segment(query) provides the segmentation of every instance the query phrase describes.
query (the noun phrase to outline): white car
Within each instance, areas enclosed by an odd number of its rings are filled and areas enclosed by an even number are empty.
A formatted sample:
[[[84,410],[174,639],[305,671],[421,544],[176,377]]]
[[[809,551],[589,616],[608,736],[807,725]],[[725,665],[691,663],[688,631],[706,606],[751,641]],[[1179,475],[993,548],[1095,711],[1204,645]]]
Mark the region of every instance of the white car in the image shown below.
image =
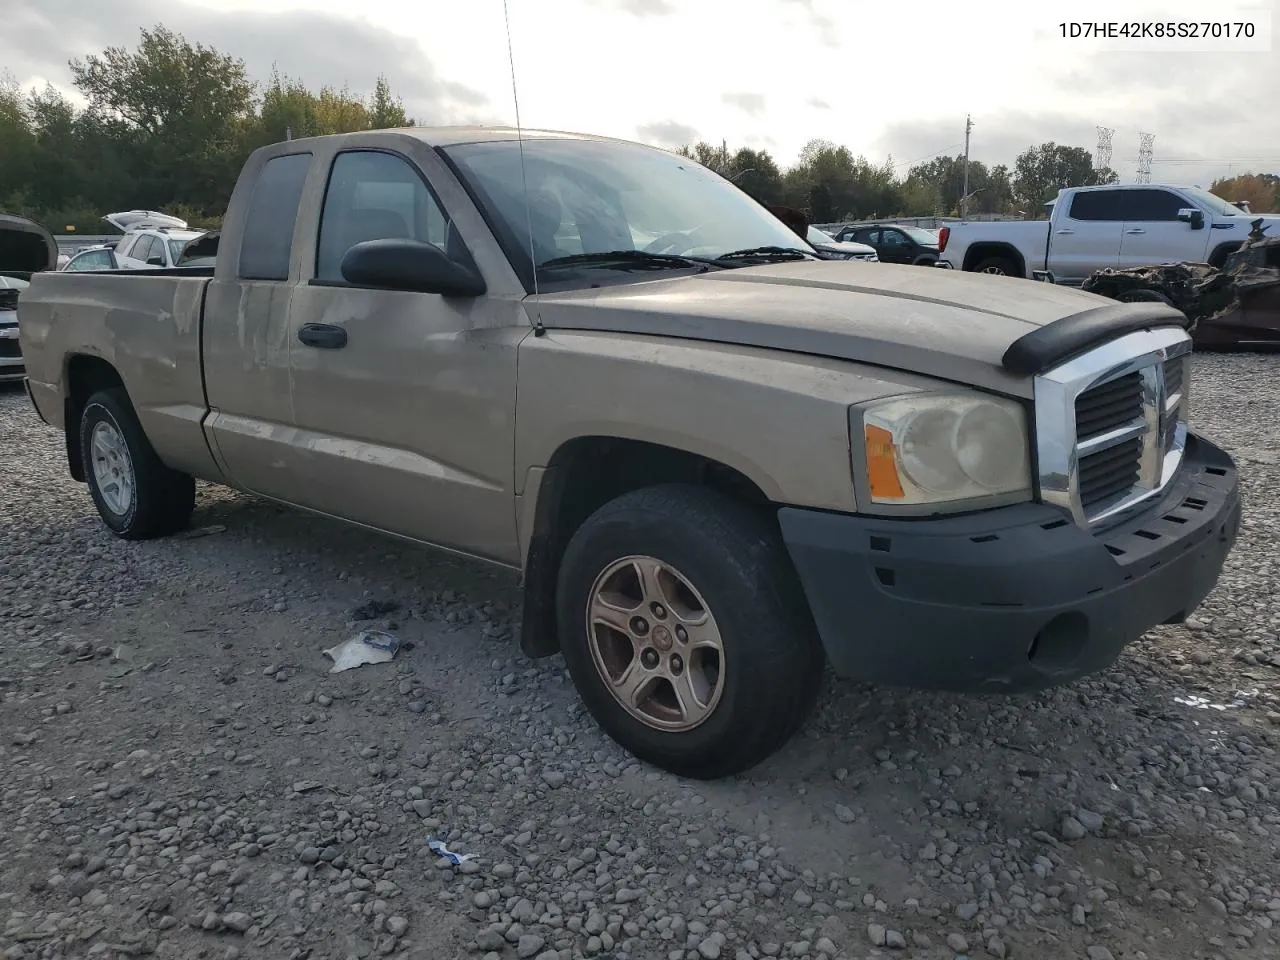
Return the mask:
[[[113,248],[115,265],[114,269],[128,269],[171,268],[177,265],[183,249],[187,242],[201,235],[204,231],[190,229],[186,221],[155,211],[135,210],[105,215],[103,219],[125,232],[125,236],[118,241]],[[111,267],[96,267],[92,269],[112,269]]]
[[[875,262],[879,260],[877,251],[869,245],[851,241],[839,241],[827,233],[812,226],[808,226],[805,240],[825,259],[833,259],[854,260]]]

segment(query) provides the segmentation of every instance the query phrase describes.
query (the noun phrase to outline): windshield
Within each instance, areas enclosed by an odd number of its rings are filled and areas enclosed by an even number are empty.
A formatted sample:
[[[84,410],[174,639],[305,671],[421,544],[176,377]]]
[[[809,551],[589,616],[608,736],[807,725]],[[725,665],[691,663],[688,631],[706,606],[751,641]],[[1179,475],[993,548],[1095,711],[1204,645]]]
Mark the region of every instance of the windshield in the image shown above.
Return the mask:
[[[936,246],[939,242],[937,234],[931,231],[920,228],[912,227],[900,227],[901,230],[917,243],[928,246]]]
[[[1239,208],[1217,196],[1207,191],[1197,187],[1181,188],[1181,192],[1207,209],[1215,216],[1241,216],[1244,212]]]
[[[775,247],[810,250],[801,239],[768,210],[739,189],[693,160],[636,144],[569,139],[561,140],[535,139],[523,141],[524,171],[521,167],[521,142],[513,141],[459,144],[443,150],[475,197],[527,290],[531,289],[530,248],[539,267],[538,283],[571,279],[564,270],[544,264],[567,256],[618,251],[639,251],[707,260],[749,248]],[[526,205],[521,188],[526,182],[529,201]],[[574,270],[593,270],[588,266],[575,266]],[[671,270],[687,266],[672,262]]]

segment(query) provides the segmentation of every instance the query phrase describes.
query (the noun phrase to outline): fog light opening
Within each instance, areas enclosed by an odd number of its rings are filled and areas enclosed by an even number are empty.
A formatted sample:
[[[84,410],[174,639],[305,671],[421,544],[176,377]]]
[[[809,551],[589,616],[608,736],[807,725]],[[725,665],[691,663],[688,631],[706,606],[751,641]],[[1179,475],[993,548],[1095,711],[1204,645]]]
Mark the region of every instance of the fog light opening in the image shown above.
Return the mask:
[[[1077,611],[1057,615],[1037,633],[1027,650],[1028,661],[1037,668],[1049,671],[1057,671],[1071,667],[1077,662],[1088,641],[1089,625],[1087,617]]]

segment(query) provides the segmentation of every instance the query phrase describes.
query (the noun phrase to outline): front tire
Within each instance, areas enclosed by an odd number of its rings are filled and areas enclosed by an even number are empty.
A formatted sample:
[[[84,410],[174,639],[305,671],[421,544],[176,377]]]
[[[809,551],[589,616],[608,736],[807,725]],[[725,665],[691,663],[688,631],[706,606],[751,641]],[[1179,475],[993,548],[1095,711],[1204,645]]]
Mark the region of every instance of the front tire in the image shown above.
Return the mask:
[[[1003,257],[988,257],[978,262],[973,268],[973,272],[1005,276],[1020,276],[1018,269],[1011,259]]]
[[[600,508],[577,529],[566,549],[558,576],[557,607],[564,656],[575,684],[592,716],[611,737],[637,757],[678,775],[707,780],[732,775],[753,767],[785,744],[803,723],[817,699],[824,659],[802,592],[776,528],[751,509],[698,486],[666,485],[629,492]]]
[[[82,460],[91,496],[102,520],[117,536],[129,540],[141,540],[172,534],[189,525],[195,502],[195,482],[191,476],[173,470],[164,465],[149,442],[123,387],[96,392],[87,401],[81,415],[79,437]]]

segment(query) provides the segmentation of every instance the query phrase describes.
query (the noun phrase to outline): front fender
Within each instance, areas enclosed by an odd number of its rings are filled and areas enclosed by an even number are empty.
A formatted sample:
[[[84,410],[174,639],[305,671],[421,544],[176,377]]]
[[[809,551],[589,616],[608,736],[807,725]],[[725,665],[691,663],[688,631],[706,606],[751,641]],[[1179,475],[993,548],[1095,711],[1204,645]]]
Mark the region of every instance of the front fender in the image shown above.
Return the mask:
[[[697,454],[733,468],[751,480],[774,503],[851,513],[857,510],[851,467],[848,409],[851,404],[937,385],[926,379],[853,363],[759,348],[629,334],[548,330],[545,335],[526,339],[520,347],[515,476],[524,479],[532,468],[546,467],[560,446],[579,437],[604,436],[643,441]]]

